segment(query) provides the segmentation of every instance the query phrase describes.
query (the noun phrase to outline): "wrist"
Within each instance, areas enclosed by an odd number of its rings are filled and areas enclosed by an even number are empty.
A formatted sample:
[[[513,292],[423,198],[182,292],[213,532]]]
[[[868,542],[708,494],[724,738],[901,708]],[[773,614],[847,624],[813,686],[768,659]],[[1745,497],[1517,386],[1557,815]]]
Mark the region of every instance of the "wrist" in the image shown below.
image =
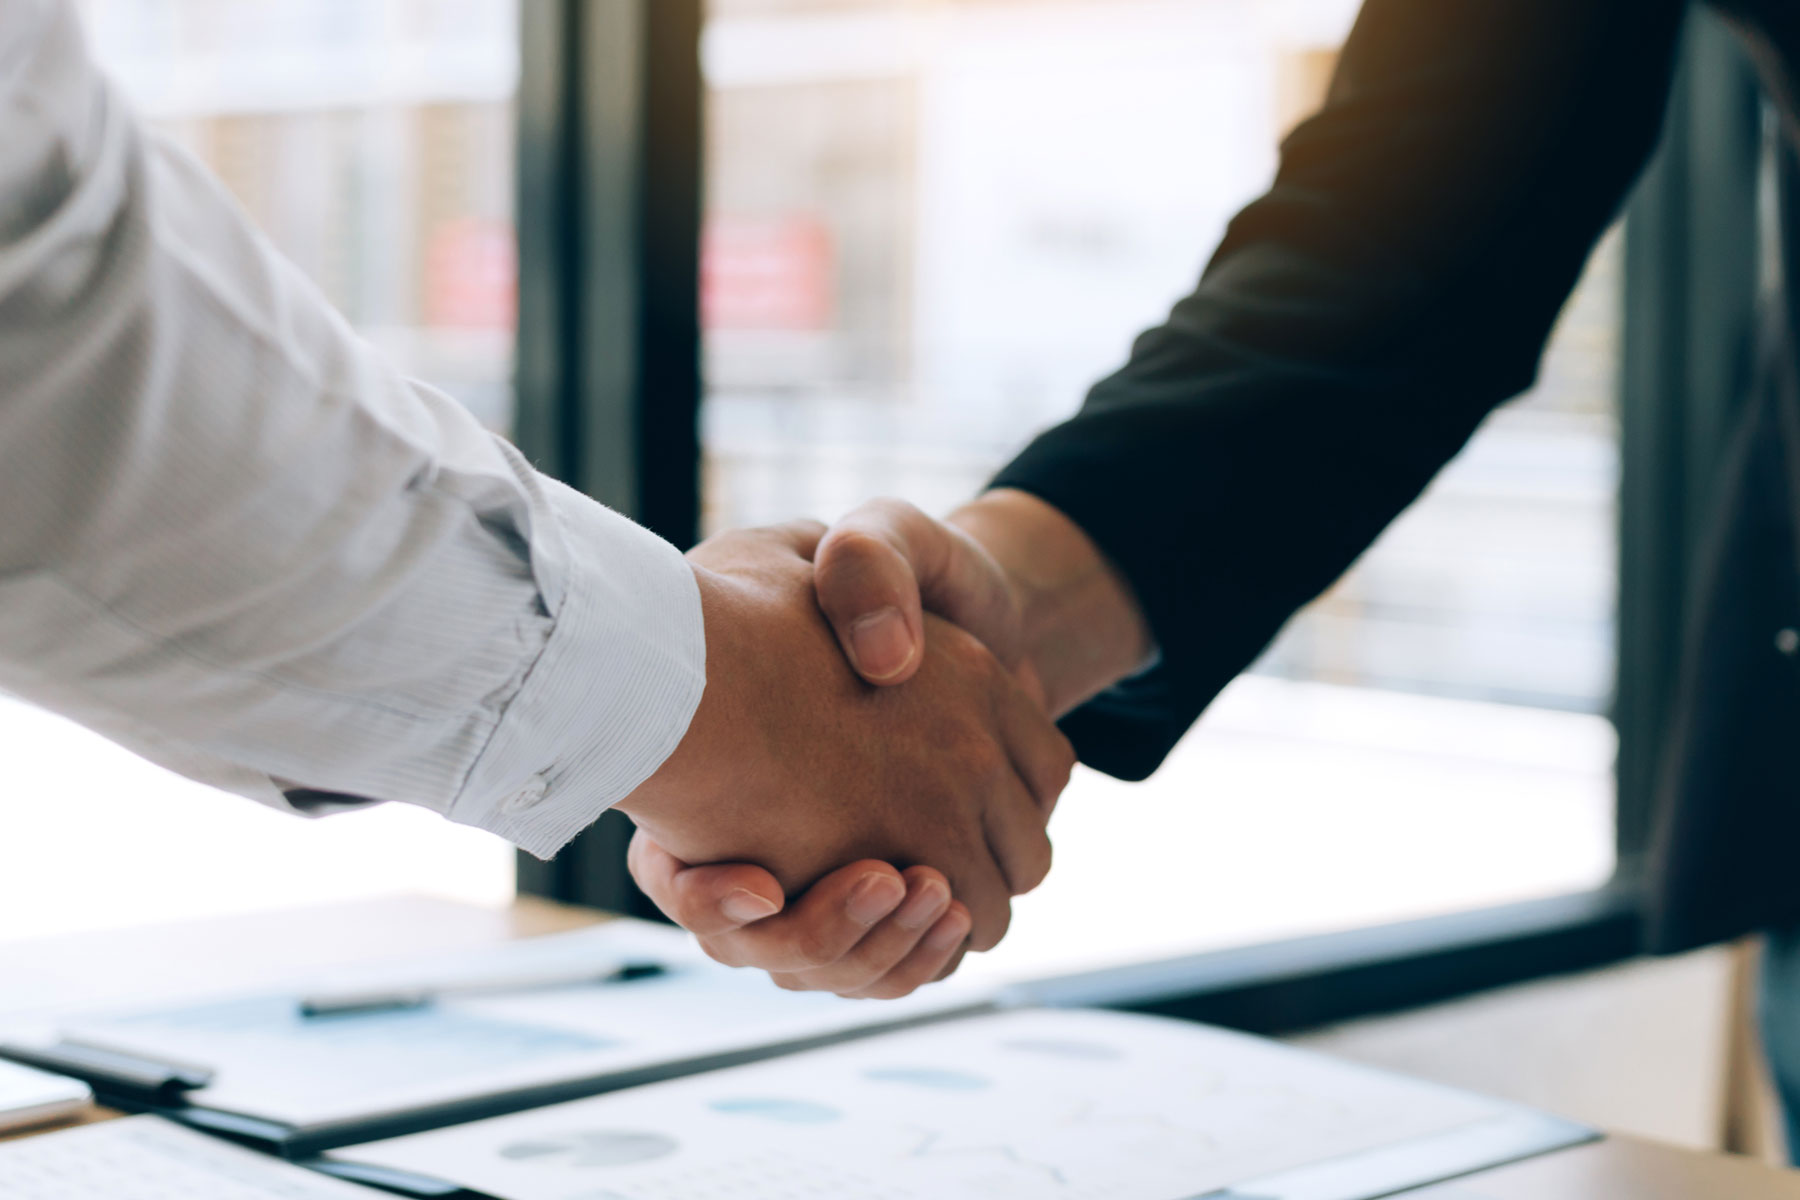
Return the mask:
[[[688,565],[695,577],[699,592],[707,656],[706,677],[700,699],[680,742],[652,775],[614,806],[627,815],[639,826],[653,833],[685,818],[679,809],[702,799],[712,788],[710,774],[718,766],[721,741],[733,722],[723,709],[729,707],[731,688],[727,663],[733,656],[730,643],[736,632],[730,613],[736,602],[730,580],[689,560]]]
[[[1150,629],[1128,581],[1079,525],[1046,501],[1017,489],[993,489],[955,512],[947,520],[979,542],[1000,565],[1019,607],[1026,659],[1042,684],[1050,713],[1058,717],[1149,664],[1156,650]]]

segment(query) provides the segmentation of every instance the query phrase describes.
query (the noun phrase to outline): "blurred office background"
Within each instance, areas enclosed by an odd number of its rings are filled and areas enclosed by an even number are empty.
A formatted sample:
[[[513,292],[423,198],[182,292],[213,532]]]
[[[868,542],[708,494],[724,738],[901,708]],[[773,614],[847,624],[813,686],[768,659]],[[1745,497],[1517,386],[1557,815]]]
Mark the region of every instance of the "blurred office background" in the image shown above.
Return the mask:
[[[701,47],[705,84],[703,519],[706,530],[842,511],[868,496],[898,494],[938,512],[969,496],[1034,431],[1064,416],[1193,282],[1231,214],[1271,178],[1279,137],[1316,106],[1356,7],[1354,0],[711,0]],[[1567,311],[1537,390],[1494,417],[1430,492],[1350,574],[1299,618],[1149,783],[1131,788],[1083,771],[1056,818],[1059,872],[1021,906],[1013,939],[979,968],[1014,974],[1083,967],[1445,912],[1598,886],[1614,869],[1612,730],[1604,715],[1613,683],[1622,248],[1611,235]],[[514,103],[521,72],[517,0],[86,0],[96,50],[149,121],[212,166],[268,235],[405,371],[447,389],[498,432],[510,430],[516,301]],[[491,901],[512,889],[512,854],[491,838],[402,810],[300,825],[162,775],[59,721],[10,703],[0,729],[14,763],[0,888],[28,896],[62,866],[35,848],[67,846],[95,865],[83,895],[53,908],[5,904],[0,936],[414,888]]]
[[[707,93],[703,493],[707,529],[840,512],[868,496],[898,494],[939,512],[967,497],[1034,431],[1063,418],[1193,283],[1231,215],[1269,182],[1280,137],[1319,103],[1356,0],[942,3],[714,0],[702,47]],[[1131,959],[1464,908],[1597,885],[1613,870],[1611,731],[1603,716],[1612,686],[1621,247],[1611,238],[1568,311],[1540,388],[1500,416],[1376,550],[1292,626],[1148,785],[1127,787],[1085,772],[1068,792],[1055,825],[1059,869],[1042,892],[1021,902],[1014,936],[986,965],[1029,971]]]
[[[1258,1028],[1315,1023],[1378,976],[1471,990],[1629,953],[1631,886],[1648,814],[1645,781],[1669,684],[1685,542],[1658,522],[1690,505],[1678,482],[1705,476],[1654,430],[1673,431],[1691,456],[1709,428],[1757,280],[1754,90],[1714,29],[1701,28],[1688,56],[1663,164],[1588,265],[1531,393],[1496,413],[1423,498],[1222,697],[1152,781],[1130,786],[1079,771],[1053,822],[1059,866],[1046,887],[1020,902],[1010,940],[965,970],[1010,979],[1146,964],[1311,935],[1355,936],[1418,917],[1452,922],[1357,942],[1311,941],[1272,960],[1301,982],[1348,955],[1377,974],[1306,993],[1327,1006],[1251,1014]],[[1232,213],[1271,179],[1279,138],[1317,106],[1357,6],[1355,0],[705,0],[696,33],[701,113],[691,152],[705,186],[696,287],[703,385],[695,418],[698,531],[840,512],[868,497],[894,493],[939,512],[967,497],[1036,430],[1065,416],[1192,284]],[[672,0],[80,0],[97,52],[150,123],[211,165],[253,218],[375,345],[556,467],[568,423],[538,421],[527,360],[559,337],[518,314],[580,252],[514,216],[531,189],[530,96],[629,93],[632,79],[582,80],[595,58],[655,75],[663,48],[601,45],[692,9]],[[301,823],[163,773],[62,720],[0,696],[0,940],[408,891],[496,904],[523,884],[592,900],[619,871],[616,841],[579,848],[546,874],[495,839],[401,807]],[[1716,953],[1324,1035],[1324,1046],[1640,1130],[1712,1145],[1724,1129],[1726,1029],[1742,980]],[[683,403],[678,396],[605,394],[602,403],[644,415]],[[1428,957],[1460,939],[1504,952],[1488,966]],[[1735,212],[1701,248],[1686,217]],[[649,170],[635,150],[604,158],[606,170]],[[658,252],[630,245],[633,269],[653,279]],[[1669,297],[1685,288],[1712,298],[1691,311]]]

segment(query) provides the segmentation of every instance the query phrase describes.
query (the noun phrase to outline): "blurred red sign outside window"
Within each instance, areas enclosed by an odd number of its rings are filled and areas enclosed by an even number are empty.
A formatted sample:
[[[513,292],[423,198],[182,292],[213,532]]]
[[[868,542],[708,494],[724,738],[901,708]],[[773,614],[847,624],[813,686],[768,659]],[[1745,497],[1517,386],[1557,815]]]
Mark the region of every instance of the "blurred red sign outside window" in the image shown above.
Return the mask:
[[[433,229],[426,245],[425,298],[427,324],[433,327],[511,329],[516,317],[516,255],[513,228],[505,221],[471,218],[443,222]]]
[[[816,331],[830,328],[834,315],[835,265],[831,232],[821,220],[803,214],[774,217],[714,217],[708,220],[703,238],[702,269],[702,311],[704,327],[717,330]]]

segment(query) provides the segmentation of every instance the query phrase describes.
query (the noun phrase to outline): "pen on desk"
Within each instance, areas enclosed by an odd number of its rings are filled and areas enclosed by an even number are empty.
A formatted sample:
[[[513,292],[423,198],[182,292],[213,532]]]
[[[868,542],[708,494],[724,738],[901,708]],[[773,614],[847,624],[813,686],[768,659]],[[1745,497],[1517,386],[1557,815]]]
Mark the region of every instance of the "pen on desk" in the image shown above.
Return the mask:
[[[513,994],[590,985],[621,983],[659,977],[669,969],[655,962],[630,962],[598,972],[591,971],[524,978],[501,979],[336,993],[322,993],[303,998],[299,1005],[302,1017],[317,1018],[403,1010],[424,1007],[442,999]]]

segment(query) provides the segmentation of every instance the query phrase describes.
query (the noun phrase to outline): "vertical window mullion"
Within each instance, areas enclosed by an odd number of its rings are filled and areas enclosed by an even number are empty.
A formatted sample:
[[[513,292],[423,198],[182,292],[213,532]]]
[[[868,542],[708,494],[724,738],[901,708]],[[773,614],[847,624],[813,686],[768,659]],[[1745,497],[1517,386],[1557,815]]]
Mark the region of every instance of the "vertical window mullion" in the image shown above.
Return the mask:
[[[1716,19],[1701,16],[1690,29],[1661,152],[1635,197],[1629,215],[1621,415],[1623,447],[1620,554],[1619,672],[1614,717],[1619,729],[1618,831],[1621,880],[1630,883],[1640,871],[1656,830],[1658,785],[1681,677],[1680,656],[1704,539],[1718,496],[1718,475],[1731,431],[1748,391],[1760,267],[1757,209],[1762,107],[1753,72],[1732,35]]]
[[[699,47],[701,0],[531,0],[521,6],[522,50],[519,132],[520,325],[516,374],[520,445],[538,466],[685,548],[697,537],[699,502],[698,408],[700,395],[698,289],[701,137]],[[622,911],[645,909],[623,866],[630,825],[611,812],[549,865],[521,858],[520,890]]]

